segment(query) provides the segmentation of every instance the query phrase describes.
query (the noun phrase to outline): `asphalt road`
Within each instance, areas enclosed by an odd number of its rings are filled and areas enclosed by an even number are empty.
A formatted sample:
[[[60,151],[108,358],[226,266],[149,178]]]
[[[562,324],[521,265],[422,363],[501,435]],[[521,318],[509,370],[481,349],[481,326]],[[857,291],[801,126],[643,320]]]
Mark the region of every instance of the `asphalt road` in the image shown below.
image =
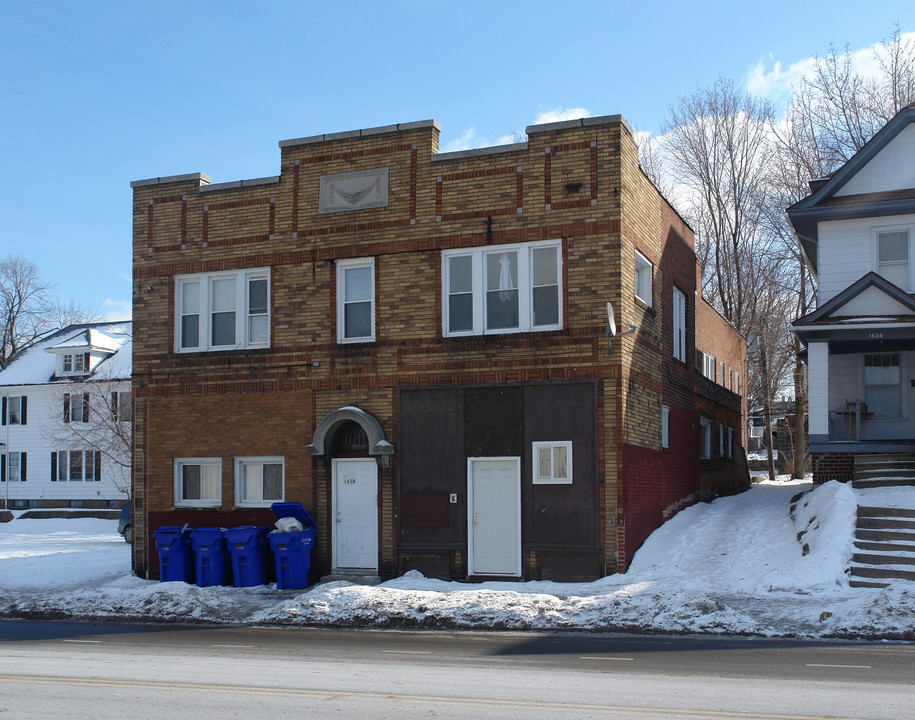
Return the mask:
[[[915,720],[915,644],[569,634],[384,631],[290,628],[106,625],[66,623],[0,622],[0,718],[262,718],[314,717],[367,718],[438,717],[471,718],[564,717],[573,718],[870,718]]]

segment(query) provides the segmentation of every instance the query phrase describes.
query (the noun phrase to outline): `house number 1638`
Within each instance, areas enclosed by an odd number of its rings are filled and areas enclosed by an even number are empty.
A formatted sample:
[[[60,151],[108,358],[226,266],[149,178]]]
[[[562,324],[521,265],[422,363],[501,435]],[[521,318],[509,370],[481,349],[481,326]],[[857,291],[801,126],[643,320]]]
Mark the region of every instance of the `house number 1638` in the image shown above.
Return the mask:
[[[344,480],[344,484],[356,484],[356,479],[354,478],[345,478]]]

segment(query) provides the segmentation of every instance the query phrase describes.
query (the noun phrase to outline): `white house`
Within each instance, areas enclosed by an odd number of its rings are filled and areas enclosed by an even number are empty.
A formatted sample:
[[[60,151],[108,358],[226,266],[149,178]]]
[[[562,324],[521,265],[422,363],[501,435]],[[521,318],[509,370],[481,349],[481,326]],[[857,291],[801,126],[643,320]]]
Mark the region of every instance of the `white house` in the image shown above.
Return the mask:
[[[17,354],[0,373],[0,508],[64,507],[120,507],[129,496],[130,430],[132,423],[131,378],[132,330],[130,321],[72,325],[49,334]]]
[[[809,438],[815,482],[851,478],[863,455],[915,453],[915,245],[915,103],[902,110],[853,157],[829,178],[811,183],[811,194],[787,210],[809,265],[818,280],[817,309],[794,322],[793,330],[807,346],[809,381]]]

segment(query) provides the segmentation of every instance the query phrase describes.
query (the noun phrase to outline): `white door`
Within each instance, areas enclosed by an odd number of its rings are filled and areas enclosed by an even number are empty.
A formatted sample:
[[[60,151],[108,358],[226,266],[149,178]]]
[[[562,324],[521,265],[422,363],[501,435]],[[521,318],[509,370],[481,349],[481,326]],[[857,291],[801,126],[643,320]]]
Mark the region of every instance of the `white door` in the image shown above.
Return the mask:
[[[520,457],[505,458],[468,458],[468,477],[469,573],[473,575],[508,575],[521,576],[521,536]]]
[[[333,490],[332,509],[335,521],[333,535],[333,564],[335,569],[378,570],[378,540],[377,465],[374,459],[333,459]]]

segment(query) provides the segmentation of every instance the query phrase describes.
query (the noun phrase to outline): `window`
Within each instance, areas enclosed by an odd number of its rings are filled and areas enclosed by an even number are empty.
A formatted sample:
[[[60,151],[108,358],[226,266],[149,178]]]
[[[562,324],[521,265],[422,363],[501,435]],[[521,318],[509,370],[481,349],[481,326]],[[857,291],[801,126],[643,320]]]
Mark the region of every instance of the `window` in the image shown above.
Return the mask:
[[[652,264],[640,253],[636,250],[635,255],[635,296],[651,307],[652,303]]]
[[[101,452],[93,450],[82,451],[78,450],[63,450],[51,453],[51,482],[101,481]]]
[[[27,396],[10,396],[2,398],[2,408],[0,408],[0,422],[4,425],[27,425]]]
[[[883,354],[864,354],[864,370],[865,400],[868,411],[880,416],[902,417],[902,398],[900,358],[899,353],[887,353]]]
[[[672,308],[673,312],[673,357],[682,362],[686,362],[686,297],[678,288],[674,287]]]
[[[572,441],[561,441],[559,442],[536,442],[532,444],[533,451],[532,455],[533,479],[533,484],[572,484]]]
[[[719,425],[719,457],[722,458],[725,456],[725,428],[722,422]]]
[[[714,382],[716,381],[716,361],[715,357],[703,351],[701,352],[702,366],[702,375]]]
[[[728,427],[727,444],[727,455],[728,459],[733,459],[733,428]]]
[[[190,458],[175,460],[175,504],[179,506],[206,507],[218,507],[221,503],[221,483],[222,477],[221,462],[220,458]]]
[[[700,457],[703,459],[709,459],[711,456],[711,428],[712,424],[710,420],[701,417],[700,424]]]
[[[740,376],[739,371],[735,371],[734,376],[734,383],[733,387],[735,393],[740,394]]]
[[[27,452],[11,452],[0,456],[0,481],[25,482],[27,478]]]
[[[131,391],[112,391],[110,395],[110,403],[112,418],[115,422],[132,422],[132,395]]]
[[[661,443],[663,448],[670,448],[669,427],[669,418],[670,410],[669,406],[662,405],[661,431],[662,437]]]
[[[88,372],[90,368],[90,356],[88,352],[83,353],[69,353],[60,355],[61,365],[61,374],[67,375],[80,374],[84,374]]]
[[[284,459],[279,457],[236,458],[236,504],[242,506],[256,506],[269,507],[273,502],[284,500]]]
[[[63,423],[76,422],[88,422],[89,418],[89,396],[87,392],[83,394],[65,394],[63,400]]]
[[[176,277],[175,345],[178,352],[215,351],[268,347],[270,342],[269,269],[261,268],[242,272],[181,276]]]
[[[455,336],[560,329],[562,324],[561,299],[561,258],[559,240],[534,243],[443,252],[443,327],[445,336]]]
[[[909,278],[909,230],[894,230],[892,231],[882,231],[877,233],[877,257],[879,274],[902,289],[908,290],[910,285]]]
[[[725,367],[726,367],[724,362],[719,362],[719,373],[718,377],[720,378],[720,383],[725,385],[726,380]]]
[[[337,262],[337,285],[338,289],[337,314],[338,342],[343,343],[368,342],[375,341],[374,294],[374,258]]]

